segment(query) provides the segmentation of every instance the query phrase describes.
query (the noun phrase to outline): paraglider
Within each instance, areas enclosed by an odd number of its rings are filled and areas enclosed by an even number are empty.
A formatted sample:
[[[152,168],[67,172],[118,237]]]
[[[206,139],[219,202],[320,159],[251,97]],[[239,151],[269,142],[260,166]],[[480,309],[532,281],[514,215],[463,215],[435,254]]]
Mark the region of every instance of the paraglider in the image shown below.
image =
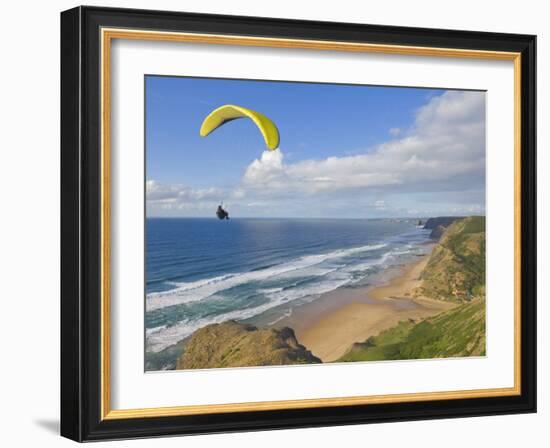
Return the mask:
[[[221,126],[230,121],[241,118],[247,118],[251,119],[260,131],[269,150],[275,150],[279,145],[279,134],[278,129],[274,123],[266,116],[259,112],[236,105],[227,104],[220,107],[211,112],[204,120],[200,129],[200,136],[205,137]]]
[[[236,105],[226,104],[212,111],[203,121],[200,130],[200,136],[205,137],[215,130],[222,126],[226,123],[235,119],[246,118],[252,120],[262,134],[264,141],[268,149],[272,151],[278,148],[279,144],[279,132],[277,126],[268,117],[261,113],[253,110]],[[216,212],[216,216],[221,220],[229,219],[229,213],[225,210],[221,203]]]
[[[222,204],[221,204],[219,205],[218,206],[218,210],[216,210],[216,216],[219,217],[217,218],[222,220],[225,219],[229,219],[229,212],[222,207]]]

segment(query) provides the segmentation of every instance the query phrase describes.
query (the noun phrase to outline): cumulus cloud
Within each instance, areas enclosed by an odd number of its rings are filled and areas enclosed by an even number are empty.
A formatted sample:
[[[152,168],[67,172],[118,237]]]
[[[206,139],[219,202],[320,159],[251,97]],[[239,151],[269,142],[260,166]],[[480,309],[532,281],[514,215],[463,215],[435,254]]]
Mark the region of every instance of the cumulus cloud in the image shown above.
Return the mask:
[[[148,207],[158,207],[165,210],[170,209],[187,209],[218,201],[221,196],[222,198],[225,192],[221,189],[212,187],[201,189],[192,188],[184,185],[175,184],[166,184],[160,183],[154,180],[147,180],[146,185],[146,198]]]
[[[282,150],[278,149],[273,151],[264,151],[262,154],[261,159],[254,160],[246,169],[243,179],[244,186],[252,187],[256,186],[273,185],[279,187],[284,187],[285,183],[285,180],[288,176],[287,172],[290,167],[283,165],[283,155]]]
[[[477,92],[465,92],[451,91],[434,98],[417,112],[414,126],[401,138],[392,140],[380,145],[370,152],[353,156],[331,157],[321,160],[307,160],[292,164],[284,164],[282,151],[265,152],[248,166],[243,177],[243,185],[247,188],[300,191],[308,194],[354,188],[397,187],[402,189],[417,188],[420,184],[424,190],[432,184],[438,189],[442,182],[448,185],[464,184],[465,178],[480,182],[484,181],[485,153],[485,109],[484,94]]]

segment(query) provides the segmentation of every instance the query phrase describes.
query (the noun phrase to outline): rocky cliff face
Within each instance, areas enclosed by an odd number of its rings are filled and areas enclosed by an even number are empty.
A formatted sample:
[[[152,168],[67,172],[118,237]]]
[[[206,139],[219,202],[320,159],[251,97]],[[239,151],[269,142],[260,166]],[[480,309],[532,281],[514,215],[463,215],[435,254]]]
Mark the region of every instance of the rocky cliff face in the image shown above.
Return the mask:
[[[468,301],[474,298],[484,298],[485,294],[485,217],[474,216],[457,220],[445,230],[438,244],[434,249],[426,267],[421,275],[422,285],[417,292],[425,296],[436,299],[458,301]]]
[[[463,219],[463,217],[437,217],[433,218],[429,218],[424,225],[424,229],[428,229],[432,230],[437,228],[439,226],[447,227],[449,226],[454,222],[458,220]]]
[[[444,226],[440,225],[439,225],[433,229],[430,234],[430,238],[437,241],[440,240],[446,229]]]
[[[186,345],[184,352],[178,359],[176,369],[216,368],[229,367],[259,366],[322,363],[320,359],[316,357],[303,346],[299,344],[292,329],[287,327],[278,330],[274,329],[259,329],[251,325],[243,324],[233,321],[209,325],[195,332]]]

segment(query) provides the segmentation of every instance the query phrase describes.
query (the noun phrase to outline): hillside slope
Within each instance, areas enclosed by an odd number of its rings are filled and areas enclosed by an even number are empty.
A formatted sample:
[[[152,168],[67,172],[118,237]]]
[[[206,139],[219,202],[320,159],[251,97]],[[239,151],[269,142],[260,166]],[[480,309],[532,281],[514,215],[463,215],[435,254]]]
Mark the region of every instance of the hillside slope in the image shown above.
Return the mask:
[[[467,301],[485,296],[485,217],[475,216],[455,221],[446,229],[438,244],[434,249],[427,266],[421,275],[422,285],[416,292],[416,294],[439,300],[449,300],[459,302]]]
[[[186,345],[184,352],[177,361],[176,369],[188,369],[280,365],[321,363],[320,359],[311,354],[305,347],[299,344],[292,329],[286,327],[279,330],[271,329],[259,329],[251,325],[243,324],[233,321],[229,321],[219,324],[211,324],[195,332]]]
[[[453,216],[451,217],[439,217],[429,218],[424,225],[423,229],[428,229],[432,230],[440,226],[445,228],[449,226],[454,222],[458,220],[463,219],[463,217],[457,217]]]
[[[486,313],[485,290],[485,217],[468,217],[454,222],[445,230],[439,243],[434,249],[426,266],[421,275],[422,285],[414,291],[414,295],[455,302],[460,305],[453,309],[419,322],[405,321],[361,343],[355,343],[339,361],[365,361],[399,359],[415,359],[448,357],[485,356],[485,323]]]
[[[400,322],[397,326],[387,330],[373,337],[362,343],[356,343],[350,349],[339,361],[345,362],[352,361],[394,360],[403,359],[425,359],[449,357],[480,356],[485,355],[485,300],[479,299],[418,323],[408,322]]]

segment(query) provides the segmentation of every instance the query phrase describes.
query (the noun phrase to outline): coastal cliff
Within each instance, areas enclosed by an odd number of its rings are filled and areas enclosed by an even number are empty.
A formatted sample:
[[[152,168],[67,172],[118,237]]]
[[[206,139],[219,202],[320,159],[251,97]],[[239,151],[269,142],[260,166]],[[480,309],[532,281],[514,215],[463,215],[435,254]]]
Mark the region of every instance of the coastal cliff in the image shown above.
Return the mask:
[[[424,225],[423,229],[429,229],[431,230],[437,228],[438,226],[442,226],[446,228],[456,221],[459,220],[463,219],[465,217],[436,217],[432,218],[429,218]]]
[[[486,314],[485,289],[485,217],[474,216],[455,220],[443,233],[420,277],[422,284],[414,291],[413,296],[456,303],[455,308],[421,321],[409,319],[362,342],[353,344],[339,361],[361,361],[474,356],[485,356],[485,318]]]
[[[195,332],[186,345],[184,352],[179,358],[176,365],[176,369],[189,369],[280,365],[321,363],[320,359],[316,357],[308,350],[298,342],[293,330],[287,327],[280,329],[259,329],[253,326],[232,321],[228,321],[220,324],[211,324]]]
[[[439,241],[445,232],[445,230],[455,222],[464,219],[463,217],[437,217],[435,218],[429,218],[423,228],[426,229],[431,230],[430,238],[436,241]]]
[[[456,221],[445,230],[438,244],[434,249],[427,265],[421,275],[422,284],[416,293],[432,299],[461,302],[471,300],[476,297],[484,297],[485,293],[485,217],[473,216]]]
[[[430,233],[430,238],[433,240],[439,241],[443,235],[446,229],[444,226],[440,225],[439,225],[433,229]]]

